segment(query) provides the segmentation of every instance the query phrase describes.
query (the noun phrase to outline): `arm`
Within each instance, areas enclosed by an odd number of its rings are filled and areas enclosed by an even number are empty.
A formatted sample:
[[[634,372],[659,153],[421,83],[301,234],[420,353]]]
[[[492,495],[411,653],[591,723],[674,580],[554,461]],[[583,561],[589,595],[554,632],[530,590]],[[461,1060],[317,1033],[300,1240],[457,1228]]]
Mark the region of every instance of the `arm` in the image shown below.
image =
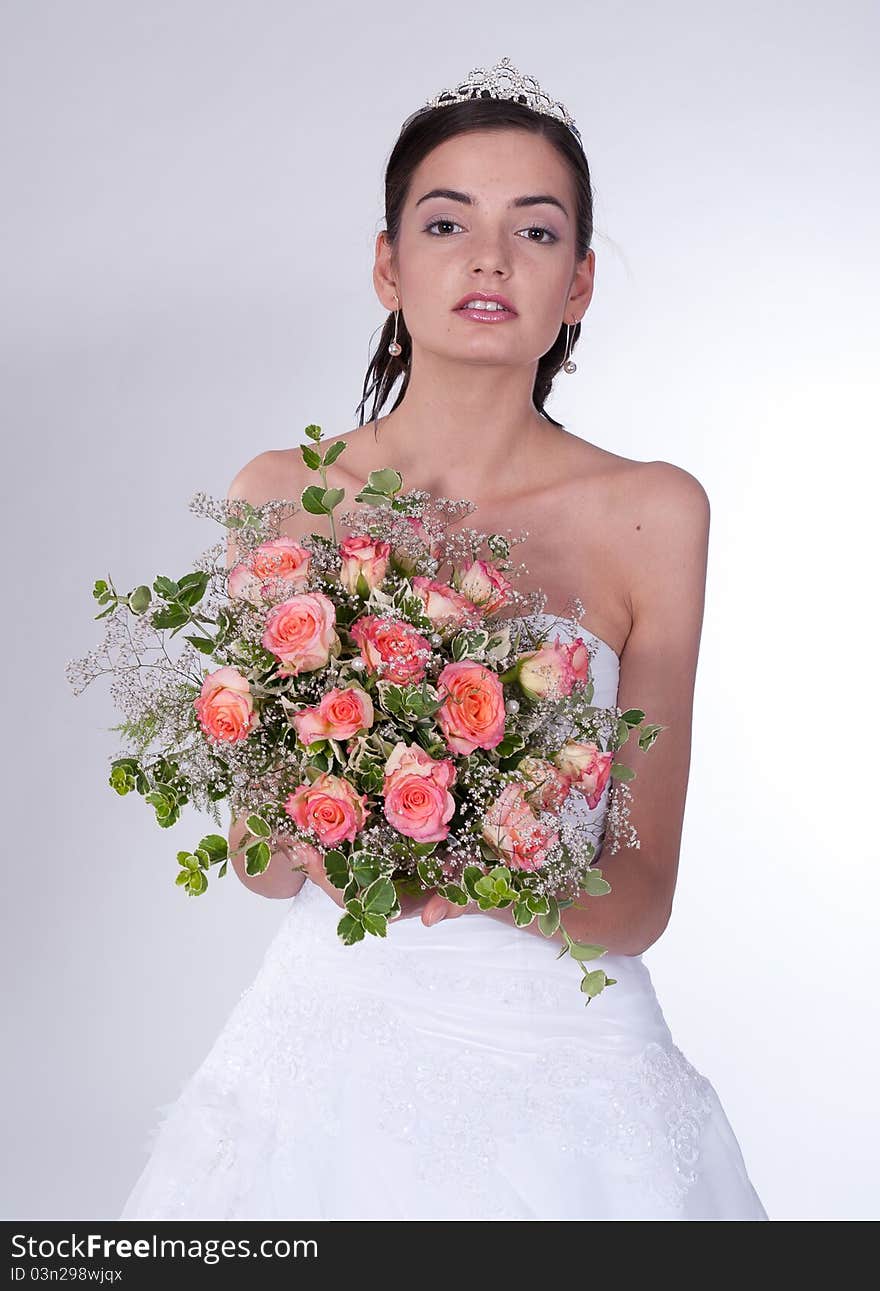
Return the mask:
[[[622,655],[617,705],[621,711],[634,706],[644,710],[648,721],[666,725],[647,754],[641,751],[634,735],[620,751],[617,759],[636,771],[629,821],[636,828],[640,848],[621,847],[615,855],[597,859],[613,891],[595,899],[582,894],[562,915],[562,923],[573,940],[601,944],[612,953],[641,954],[659,938],[669,922],[676,883],[690,762],[694,688],[704,609],[710,515],[709,499],[698,479],[667,462],[649,463],[636,509],[630,598],[633,624]],[[514,926],[510,908],[483,912]],[[542,937],[536,921],[523,930]]]
[[[257,894],[268,898],[289,899],[297,894],[308,876],[304,871],[292,872],[293,857],[285,850],[279,849],[273,853],[268,866],[262,874],[250,876],[246,873],[244,851],[239,852],[231,857],[232,868],[245,886]],[[244,499],[257,506],[278,496],[278,483],[283,468],[277,453],[268,451],[258,455],[245,465],[232,482],[227,495],[227,500]],[[230,851],[237,849],[246,833],[243,814],[232,822],[228,836]],[[226,566],[229,570],[239,559],[233,531],[228,531]],[[304,485],[296,481],[299,492]]]

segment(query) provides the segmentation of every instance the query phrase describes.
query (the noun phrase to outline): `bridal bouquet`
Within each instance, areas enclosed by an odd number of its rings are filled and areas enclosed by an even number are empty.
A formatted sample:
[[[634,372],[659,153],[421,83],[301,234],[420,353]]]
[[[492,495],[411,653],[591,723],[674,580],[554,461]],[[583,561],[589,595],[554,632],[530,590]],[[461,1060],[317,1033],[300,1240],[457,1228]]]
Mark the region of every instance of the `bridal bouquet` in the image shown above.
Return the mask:
[[[190,801],[221,825],[220,802],[247,824],[235,853],[223,833],[208,833],[192,850],[177,851],[177,883],[191,896],[206,892],[210,871],[225,875],[230,857],[241,851],[250,877],[285,862],[302,871],[316,851],[345,904],[337,932],[346,945],[377,935],[400,913],[399,894],[436,889],[454,904],[511,908],[516,925],[537,924],[580,964],[587,1003],[616,979],[584,966],[606,950],[571,939],[559,918],[577,895],[602,896],[611,886],[592,862],[599,842],[591,816],[613,779],[617,791],[608,817],[617,851],[632,770],[613,759],[635,730],[645,751],[662,731],[639,711],[593,706],[592,641],[548,639],[535,625],[540,609],[510,619],[500,612],[529,602],[514,587],[510,537],[450,528],[474,504],[403,489],[396,469],[374,470],[355,499],[361,507],[340,517],[352,532],[338,541],[334,517],[345,490],[327,487],[326,469],[347,446],[339,440],[320,456],[321,427],[307,426],[301,456],[322,479],[293,500],[258,505],[196,493],[189,510],[216,519],[227,532],[187,573],[119,594],[108,576],[92,589],[107,622],[102,648],[67,664],[67,677],[77,695],[100,673],[110,673],[128,747],[111,762],[109,783],[120,796],[137,790],[167,829]],[[295,540],[281,532],[285,520],[302,509],[329,522],[329,532]],[[169,641],[183,632],[184,644],[173,658]]]

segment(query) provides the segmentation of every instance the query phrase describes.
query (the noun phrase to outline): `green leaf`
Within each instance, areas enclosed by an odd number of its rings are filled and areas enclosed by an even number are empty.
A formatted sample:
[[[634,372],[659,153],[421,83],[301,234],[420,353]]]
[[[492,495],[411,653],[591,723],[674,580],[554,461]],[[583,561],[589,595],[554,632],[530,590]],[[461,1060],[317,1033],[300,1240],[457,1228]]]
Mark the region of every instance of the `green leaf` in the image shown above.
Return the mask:
[[[470,897],[475,900],[478,894],[476,886],[477,882],[483,877],[483,871],[479,866],[471,864],[466,866],[462,875],[462,881],[467,892]]]
[[[179,583],[180,591],[177,599],[190,609],[197,604],[203,597],[207,588],[209,576],[206,572],[200,571],[186,576]]]
[[[209,655],[213,654],[217,644],[215,641],[209,638],[188,635],[183,638],[190,643],[203,654]]]
[[[344,853],[337,849],[330,849],[324,855],[324,866],[328,879],[336,887],[343,890],[350,880],[348,863]]]
[[[378,878],[379,870],[379,860],[371,854],[366,852],[356,852],[352,858],[352,872],[360,887],[366,888]]]
[[[441,885],[438,889],[444,897],[455,904],[464,906],[468,904],[469,900],[467,892],[460,886],[454,883],[450,883],[445,885]]]
[[[630,781],[634,779],[636,773],[630,768],[623,763],[613,762],[610,769],[610,774],[611,778],[622,781]]]
[[[346,440],[339,440],[329,448],[324,457],[324,463],[325,467],[333,464],[347,447]]]
[[[130,610],[137,615],[141,615],[146,611],[150,604],[152,599],[149,587],[145,586],[140,586],[131,593],[128,601]]]
[[[153,588],[157,595],[167,600],[174,600],[178,596],[179,588],[176,582],[164,576],[157,576],[154,581]]]
[[[368,489],[390,497],[400,491],[402,484],[402,477],[399,472],[391,468],[384,468],[370,472],[367,483]]]
[[[220,834],[210,834],[201,839],[197,849],[207,853],[212,864],[225,859],[228,855],[228,840]]]
[[[190,620],[184,608],[175,604],[158,610],[152,614],[150,621],[156,629],[170,629],[184,627]]]
[[[575,959],[579,961],[588,961],[597,958],[606,953],[607,948],[601,946],[575,942],[574,941],[569,944],[569,954]]]
[[[650,724],[644,727],[638,738],[638,742],[639,748],[643,751],[648,751],[653,745],[661,731],[667,729],[667,727],[659,724]]]
[[[252,845],[246,849],[246,872],[250,877],[263,873],[268,866],[271,858],[270,848],[263,840]]]
[[[599,994],[606,984],[606,975],[604,970],[598,969],[584,975],[581,985],[580,990],[592,998]]]
[[[387,936],[387,917],[383,914],[369,912],[365,912],[363,919],[365,930],[369,933],[383,937]]]
[[[345,489],[335,488],[324,490],[323,499],[323,504],[324,510],[328,513],[343,500],[345,493]]]
[[[371,913],[387,915],[396,904],[396,892],[393,884],[389,878],[380,878],[365,890],[363,896],[363,909]]]
[[[547,914],[542,914],[538,916],[538,927],[545,937],[553,937],[558,929],[560,922],[560,914],[558,906],[556,906],[554,902]]]
[[[208,888],[208,881],[207,877],[200,869],[191,873],[189,877],[188,891],[192,895],[200,895]]]
[[[251,814],[246,819],[246,825],[251,834],[255,835],[262,838],[268,838],[271,834],[271,827],[264,818],[257,814]]]
[[[364,939],[365,932],[363,925],[360,921],[354,918],[350,914],[346,913],[340,920],[337,926],[337,932],[344,944],[349,945]]]
[[[322,464],[320,453],[316,450],[306,445],[300,445],[301,454],[306,466],[313,470],[319,470]]]
[[[320,426],[315,424],[310,424],[305,429],[304,433],[311,439],[316,442],[320,441],[322,434],[322,430]]]
[[[303,507],[309,514],[322,515],[326,514],[326,509],[323,502],[324,492],[323,488],[318,485],[310,485],[302,492],[300,500]]]
[[[621,714],[621,720],[625,722],[631,727],[635,727],[644,720],[645,716],[644,710],[636,709],[629,709]]]
[[[586,876],[583,886],[585,892],[591,896],[599,896],[607,894],[612,890],[610,884],[604,879],[599,871],[589,871]]]

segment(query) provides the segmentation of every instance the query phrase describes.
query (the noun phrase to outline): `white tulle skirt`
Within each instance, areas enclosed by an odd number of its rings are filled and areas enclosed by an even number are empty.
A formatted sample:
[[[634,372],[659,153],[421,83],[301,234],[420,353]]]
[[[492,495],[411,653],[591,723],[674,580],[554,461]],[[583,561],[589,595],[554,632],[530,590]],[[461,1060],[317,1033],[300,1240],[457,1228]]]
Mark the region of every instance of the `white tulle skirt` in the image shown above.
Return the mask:
[[[319,887],[307,881],[291,905],[254,981],[239,999],[210,1051],[172,1103],[162,1106],[147,1148],[149,1157],[125,1204],[121,1219],[411,1219],[415,1218],[616,1219],[768,1219],[714,1088],[674,1044],[642,957],[605,956],[595,963],[618,981],[585,1007],[577,964],[557,957],[558,944],[477,913],[425,928],[418,918],[392,923],[387,937],[345,947],[334,933],[341,911]]]

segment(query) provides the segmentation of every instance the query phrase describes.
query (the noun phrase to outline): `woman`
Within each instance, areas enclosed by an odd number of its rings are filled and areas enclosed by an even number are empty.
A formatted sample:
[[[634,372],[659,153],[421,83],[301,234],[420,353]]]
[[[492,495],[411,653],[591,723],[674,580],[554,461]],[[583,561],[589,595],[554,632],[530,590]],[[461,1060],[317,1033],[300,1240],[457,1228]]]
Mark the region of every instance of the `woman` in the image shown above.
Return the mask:
[[[341,897],[313,852],[307,876],[279,852],[263,875],[248,877],[237,857],[238,878],[261,896],[295,899],[254,983],[243,995],[208,1056],[170,1107],[121,1218],[767,1218],[715,1090],[674,1045],[642,957],[666,927],[672,908],[689,771],[692,706],[706,581],[709,505],[700,482],[673,464],[627,460],[567,432],[544,408],[558,369],[575,371],[571,353],[593,292],[591,177],[576,127],[565,109],[504,61],[421,108],[405,123],[387,166],[386,229],[377,237],[373,284],[389,318],[367,376],[359,421],[327,476],[351,500],[371,470],[393,465],[409,487],[476,501],[478,527],[489,532],[523,526],[530,532],[521,589],[542,588],[552,613],[533,616],[548,633],[592,637],[595,704],[642,707],[667,729],[649,754],[625,749],[638,778],[630,820],[640,843],[607,860],[612,893],[566,912],[569,932],[609,948],[601,963],[613,983],[586,1007],[577,987],[581,971],[534,925],[517,929],[506,912],[457,907],[436,893],[409,899],[387,935],[345,948],[335,934]],[[260,453],[236,477],[228,496],[258,503],[298,495],[311,482],[298,448]],[[302,511],[284,526],[294,539],[311,532],[315,518]],[[591,607],[586,631],[565,610],[580,601]],[[399,377],[403,381],[390,413],[378,415]],[[372,380],[373,421],[364,426],[363,411]],[[608,804],[607,789],[596,815],[602,824]]]

